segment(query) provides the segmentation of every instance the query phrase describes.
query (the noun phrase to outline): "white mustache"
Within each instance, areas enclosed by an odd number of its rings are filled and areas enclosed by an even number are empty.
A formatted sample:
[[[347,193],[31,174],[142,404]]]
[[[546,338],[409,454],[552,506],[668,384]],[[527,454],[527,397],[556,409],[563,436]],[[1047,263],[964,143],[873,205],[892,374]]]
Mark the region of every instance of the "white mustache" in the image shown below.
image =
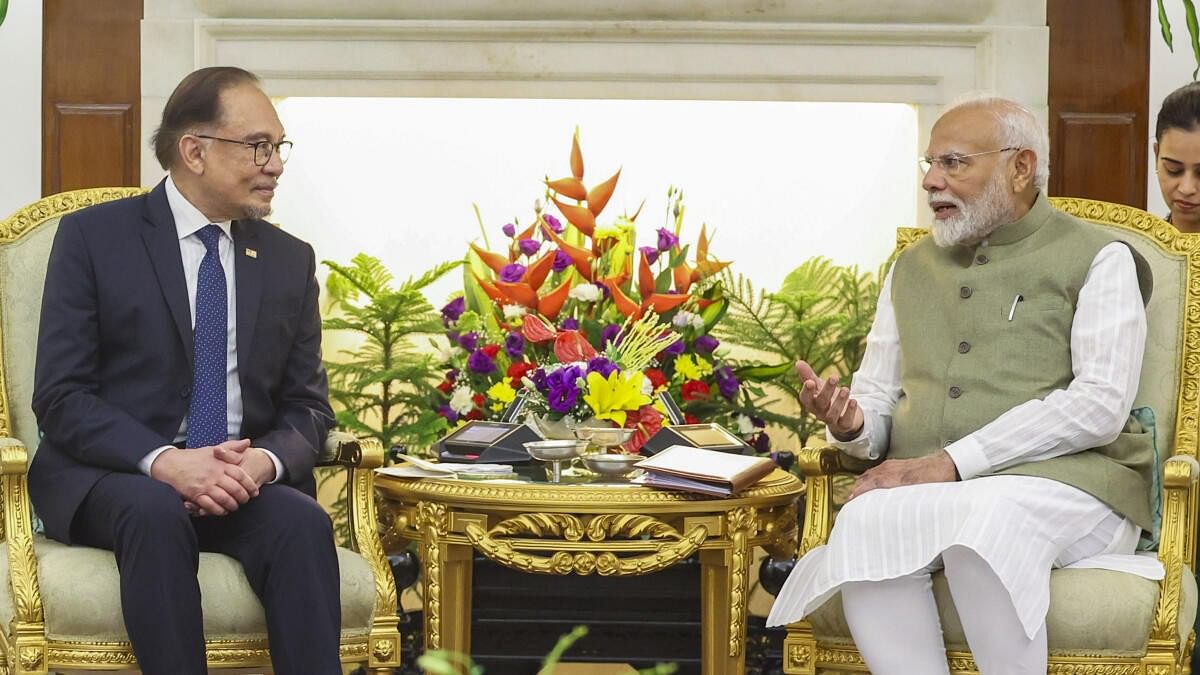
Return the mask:
[[[965,204],[959,199],[947,193],[928,193],[928,202],[931,206],[936,202],[941,202],[950,204],[962,210],[965,208]]]

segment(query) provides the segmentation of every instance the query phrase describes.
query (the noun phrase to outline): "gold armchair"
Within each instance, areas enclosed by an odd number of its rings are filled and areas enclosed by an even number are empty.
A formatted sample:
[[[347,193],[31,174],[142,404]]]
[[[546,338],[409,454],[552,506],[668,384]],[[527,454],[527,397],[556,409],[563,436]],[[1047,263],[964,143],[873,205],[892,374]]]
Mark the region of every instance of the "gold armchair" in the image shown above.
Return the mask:
[[[42,199],[0,223],[0,523],[0,572],[9,579],[0,589],[0,675],[38,674],[54,670],[124,670],[137,668],[121,617],[117,570],[111,552],[79,546],[66,546],[34,533],[26,477],[30,452],[37,447],[38,429],[31,410],[34,352],[42,287],[50,246],[60,218],[76,209],[142,192],[137,188],[109,188],[68,192]],[[344,467],[348,473],[351,550],[338,548],[343,621],[340,651],[343,664],[362,664],[382,674],[399,665],[400,638],[396,614],[398,594],[382,548],[375,514],[373,469],[384,463],[381,443],[334,433],[327,442],[319,465]],[[208,663],[210,668],[270,667],[264,612],[236,562],[220,554],[202,553],[199,572],[203,598]]]
[[[1157,446],[1163,457],[1162,527],[1157,555],[1167,571],[1161,583],[1107,570],[1079,569],[1055,570],[1051,576],[1051,601],[1047,620],[1049,673],[1079,675],[1182,675],[1189,672],[1195,637],[1192,627],[1197,605],[1195,566],[1198,490],[1197,440],[1200,433],[1200,236],[1179,234],[1170,224],[1138,209],[1091,200],[1054,198],[1053,205],[1069,213],[1115,230],[1114,234],[1134,246],[1152,266],[1155,280],[1153,297],[1147,308],[1148,334],[1140,387],[1134,406],[1151,406],[1157,417]],[[868,671],[850,636],[838,595],[803,620],[789,625],[784,650],[784,672],[800,674]],[[805,448],[797,461],[806,478],[807,502],[799,556],[827,540],[833,522],[832,495],[833,475],[844,471],[842,457],[832,448]],[[942,574],[934,575],[934,589],[946,642],[949,668],[956,675],[977,672]],[[926,231],[906,228],[897,232],[898,251],[925,235]]]

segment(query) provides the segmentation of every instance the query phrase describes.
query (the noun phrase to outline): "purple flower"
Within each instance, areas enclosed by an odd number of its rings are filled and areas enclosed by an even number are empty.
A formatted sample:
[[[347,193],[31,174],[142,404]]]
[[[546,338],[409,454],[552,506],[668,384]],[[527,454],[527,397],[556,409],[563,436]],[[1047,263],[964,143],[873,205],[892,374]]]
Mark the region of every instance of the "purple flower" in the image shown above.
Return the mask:
[[[517,263],[511,263],[502,268],[500,275],[500,280],[512,283],[519,282],[525,274],[526,270],[525,266]]]
[[[640,251],[645,254],[648,264],[654,264],[657,260],[661,252],[657,248],[649,246],[644,246],[639,248]]]
[[[503,233],[509,237],[514,237],[516,233],[515,226],[513,223],[506,223],[502,228]]]
[[[663,355],[675,357],[682,355],[685,350],[685,346],[683,340],[676,340],[661,351]]]
[[[571,266],[573,262],[569,255],[560,249],[556,251],[554,261],[552,265],[552,270],[555,272],[561,272]]]
[[[478,334],[474,332],[470,332],[460,336],[458,339],[459,346],[468,352],[472,352],[476,350],[478,339]]]
[[[437,412],[451,423],[457,422],[459,416],[448,404],[444,404],[438,407]]]
[[[594,372],[599,373],[603,378],[607,379],[611,373],[618,370],[617,365],[605,357],[595,357],[588,362],[587,369],[588,373]]]
[[[450,324],[458,320],[465,311],[465,298],[461,296],[446,304],[441,310],[442,318],[444,326],[449,327]]]
[[[720,343],[717,339],[709,335],[702,335],[695,340],[694,345],[695,349],[700,353],[711,353]]]
[[[536,388],[544,394],[548,391],[547,380],[547,374],[543,368],[538,368],[529,373],[528,375]]]
[[[460,371],[456,368],[452,368],[446,373],[446,378],[451,381],[456,381],[460,373]]]
[[[563,330],[579,330],[579,324],[578,320],[572,317],[567,317],[569,318],[564,319],[560,327]]]
[[[485,375],[496,371],[496,365],[494,360],[481,350],[477,350],[472,352],[468,359],[467,364],[468,368],[473,372]]]
[[[760,417],[755,416],[751,416],[751,421],[753,426],[757,428],[765,428],[766,424],[764,419]]]
[[[580,393],[577,383],[578,378],[582,375],[577,365],[558,369],[546,377],[547,395],[547,402],[551,411],[561,414],[565,414],[571,411],[577,404]]]
[[[510,332],[505,339],[505,350],[508,355],[515,359],[523,355],[525,346],[525,341],[522,335],[515,332]]]
[[[679,242],[678,237],[665,228],[659,228],[657,231],[657,247],[659,251],[667,251],[678,245]]]
[[[601,334],[601,348],[606,347],[611,342],[616,339],[617,336],[620,331],[620,326],[616,324],[609,324],[602,329]]]
[[[530,256],[536,253],[540,248],[541,244],[534,239],[526,238],[518,241],[518,247],[523,254],[527,256]]]
[[[767,454],[770,450],[770,440],[768,436],[765,432],[759,432],[754,441],[753,446],[758,454]]]
[[[554,216],[549,214],[544,214],[542,217],[548,226],[557,234],[561,234],[565,229],[561,222]]]
[[[737,393],[739,388],[739,383],[730,366],[723,366],[714,370],[714,373],[721,395],[728,400],[732,401]]]

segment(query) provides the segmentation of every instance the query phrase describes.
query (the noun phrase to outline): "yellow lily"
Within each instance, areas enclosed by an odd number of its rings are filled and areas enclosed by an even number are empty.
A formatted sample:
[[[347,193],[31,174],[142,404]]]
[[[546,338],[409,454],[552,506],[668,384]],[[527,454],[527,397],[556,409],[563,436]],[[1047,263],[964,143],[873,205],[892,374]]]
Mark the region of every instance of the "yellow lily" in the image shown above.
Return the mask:
[[[651,397],[641,392],[644,375],[640,372],[624,374],[614,370],[606,379],[597,372],[590,372],[586,378],[588,393],[584,395],[584,401],[589,405],[597,419],[605,419],[613,421],[620,427],[624,427],[628,411],[637,411],[641,406],[651,402]]]

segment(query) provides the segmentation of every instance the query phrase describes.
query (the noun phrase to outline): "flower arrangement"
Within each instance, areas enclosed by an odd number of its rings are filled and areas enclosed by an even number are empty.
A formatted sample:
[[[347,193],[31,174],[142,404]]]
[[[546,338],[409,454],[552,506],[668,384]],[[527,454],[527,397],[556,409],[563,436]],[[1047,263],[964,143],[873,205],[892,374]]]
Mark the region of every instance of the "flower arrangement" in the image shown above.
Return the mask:
[[[492,251],[482,221],[483,245],[469,244],[463,294],[441,308],[448,341],[439,348],[447,370],[434,407],[449,421],[498,418],[520,394],[531,417],[543,424],[562,421],[569,427],[588,419],[636,430],[624,449],[633,453],[666,422],[665,411],[655,395],[666,390],[678,401],[688,421],[717,421],[738,430],[742,407],[749,399],[732,367],[723,362],[719,341],[709,333],[728,308],[718,273],[730,264],[710,257],[707,227],[702,227],[695,248],[681,242],[684,212],[681,191],[669,189],[667,223],[655,231],[652,244],[638,246],[635,224],[642,210],[603,222],[600,216],[615,190],[621,171],[589,189],[584,183],[584,166],[577,130],[570,152],[571,176],[545,182],[545,201],[536,201],[532,222],[524,227],[516,220],[501,227],[506,239],[501,252]],[[561,219],[542,206],[553,204]],[[752,439],[761,435],[757,428],[746,436]]]

